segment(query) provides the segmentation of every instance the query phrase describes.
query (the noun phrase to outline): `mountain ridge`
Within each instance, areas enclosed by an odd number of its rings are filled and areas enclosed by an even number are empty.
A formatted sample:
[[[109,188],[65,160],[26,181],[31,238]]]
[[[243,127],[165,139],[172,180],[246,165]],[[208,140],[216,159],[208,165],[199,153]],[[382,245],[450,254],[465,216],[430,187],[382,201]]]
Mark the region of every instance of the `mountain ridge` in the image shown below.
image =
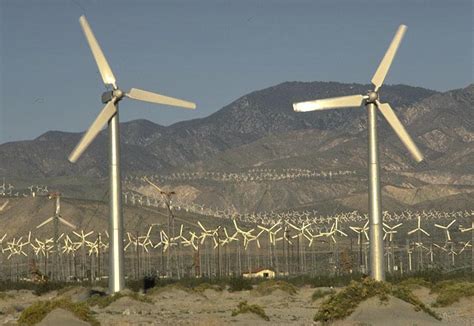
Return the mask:
[[[347,127],[354,119],[361,115],[362,110],[336,110],[318,115],[304,115],[293,112],[291,102],[317,98],[350,94],[363,93],[371,86],[353,83],[347,84],[332,82],[285,82],[280,84],[244,95],[208,117],[179,122],[168,126],[163,126],[147,120],[137,120],[121,123],[122,169],[125,174],[155,171],[164,172],[210,157],[227,150],[251,143],[267,135],[307,129],[335,130]],[[82,175],[103,177],[107,175],[107,143],[106,130],[102,132],[75,166],[67,162],[67,156],[81,137],[81,133],[72,133],[57,131],[49,131],[32,140],[28,141],[11,142],[0,145],[0,175],[19,177],[46,177]],[[431,90],[403,85],[384,86],[383,95],[396,108],[409,105],[439,93]]]

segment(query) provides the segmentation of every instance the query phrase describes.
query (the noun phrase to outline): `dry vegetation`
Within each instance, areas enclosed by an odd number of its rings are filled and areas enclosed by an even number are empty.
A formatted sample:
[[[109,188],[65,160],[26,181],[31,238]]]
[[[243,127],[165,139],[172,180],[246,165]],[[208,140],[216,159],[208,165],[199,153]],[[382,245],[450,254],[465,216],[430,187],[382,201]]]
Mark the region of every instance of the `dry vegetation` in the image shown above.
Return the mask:
[[[322,298],[326,297],[326,296],[335,294],[337,292],[333,289],[329,289],[327,290],[321,289],[316,289],[312,295],[312,301],[315,301]]]
[[[448,306],[458,301],[462,298],[469,298],[474,296],[474,282],[458,282],[450,280],[451,281],[444,281],[437,284],[432,287],[431,292],[438,294],[436,301],[433,305],[435,307],[441,307]]]
[[[276,290],[280,290],[289,294],[292,295],[296,294],[298,291],[297,287],[285,281],[279,280],[269,280],[258,284],[254,290],[252,291],[254,291],[260,295],[269,295]]]
[[[151,298],[141,295],[135,292],[131,292],[125,293],[120,292],[113,295],[105,296],[103,296],[95,295],[89,298],[86,302],[90,307],[97,306],[100,308],[104,308],[108,306],[112,303],[124,297],[128,297],[139,302],[152,303],[152,302]]]
[[[36,288],[28,284],[28,289],[19,291],[22,285],[14,284],[4,285],[11,290],[0,291],[0,324],[9,318],[22,325],[34,325],[58,308],[69,311],[78,318],[94,325],[101,323],[109,325],[125,319],[129,323],[166,322],[170,317],[170,321],[188,323],[208,321],[215,324],[233,323],[256,324],[255,314],[262,318],[261,323],[268,320],[278,324],[292,323],[307,324],[313,320],[324,323],[344,319],[360,309],[367,309],[367,303],[379,301],[388,310],[400,303],[399,299],[411,305],[403,306],[412,312],[421,311],[439,320],[439,315],[429,307],[433,306],[443,317],[443,323],[452,324],[474,321],[474,315],[462,300],[459,305],[451,305],[461,299],[474,297],[474,284],[466,274],[460,276],[431,274],[385,282],[376,282],[370,279],[357,279],[349,282],[349,278],[320,277],[316,278],[303,277],[281,280],[253,280],[237,278],[227,279],[207,279],[155,280],[154,287],[146,289],[140,288],[145,283],[128,284],[132,289],[110,296],[105,295],[105,288],[84,284],[75,286],[67,285],[49,284]],[[335,285],[349,283],[343,287]],[[231,319],[239,314],[239,319]],[[160,296],[159,303],[155,296]]]
[[[240,314],[247,313],[252,313],[257,315],[268,322],[270,319],[262,307],[256,304],[249,305],[246,301],[241,301],[238,305],[238,307],[232,311],[232,316],[236,316]]]
[[[23,325],[34,325],[40,322],[46,315],[52,311],[57,308],[61,308],[68,311],[72,312],[75,316],[82,320],[90,323],[91,325],[96,326],[100,325],[99,321],[95,318],[87,303],[73,303],[70,299],[66,298],[62,299],[50,301],[39,301],[33,304],[22,312],[18,320],[18,324]]]
[[[314,318],[315,321],[327,322],[342,319],[352,314],[360,303],[372,297],[378,297],[383,302],[389,301],[389,296],[396,297],[413,305],[416,310],[422,310],[440,321],[440,316],[428,307],[412,294],[411,290],[406,287],[394,285],[384,282],[378,282],[368,278],[360,282],[353,281],[346,287],[336,294],[331,295],[328,299],[324,301]]]

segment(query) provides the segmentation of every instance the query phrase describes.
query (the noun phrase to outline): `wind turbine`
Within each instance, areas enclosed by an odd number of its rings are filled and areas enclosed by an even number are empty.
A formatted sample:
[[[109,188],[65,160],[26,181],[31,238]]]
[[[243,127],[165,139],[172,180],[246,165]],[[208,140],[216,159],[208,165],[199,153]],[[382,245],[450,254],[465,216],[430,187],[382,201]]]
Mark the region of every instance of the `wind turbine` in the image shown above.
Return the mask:
[[[449,228],[456,222],[456,218],[449,223],[449,224],[445,226],[438,224],[434,224],[435,227],[445,230],[446,234],[446,237],[447,241],[451,241],[451,236],[449,230]]]
[[[417,226],[416,228],[411,230],[406,233],[409,235],[410,235],[416,232],[418,232],[419,235],[421,235],[421,231],[422,232],[429,237],[431,235],[423,229],[421,227],[421,216],[418,215],[417,218]],[[420,242],[420,241],[421,240],[417,241]]]
[[[302,112],[340,108],[359,107],[364,103],[367,109],[368,119],[369,165],[369,203],[370,237],[371,277],[376,280],[380,281],[385,279],[384,270],[384,262],[382,224],[381,197],[379,169],[378,141],[377,136],[377,107],[414,158],[416,162],[420,162],[425,159],[388,103],[381,103],[379,100],[379,90],[383,83],[407,28],[405,25],[400,25],[390,45],[374,75],[371,81],[375,88],[369,91],[366,95],[355,95],[303,102],[293,104],[295,112]]]
[[[130,89],[127,93],[118,88],[115,77],[85,17],[81,16],[79,21],[95,60],[104,83],[107,86],[112,85],[112,90],[102,93],[102,102],[106,104],[93,123],[69,156],[69,160],[74,164],[100,132],[104,125],[108,124],[109,128],[109,192],[110,196],[109,203],[110,214],[109,223],[110,234],[109,269],[109,291],[113,293],[121,291],[124,287],[123,221],[121,199],[120,151],[119,120],[118,104],[124,97],[159,104],[171,105],[191,109],[195,109],[195,104],[193,103],[134,88]]]

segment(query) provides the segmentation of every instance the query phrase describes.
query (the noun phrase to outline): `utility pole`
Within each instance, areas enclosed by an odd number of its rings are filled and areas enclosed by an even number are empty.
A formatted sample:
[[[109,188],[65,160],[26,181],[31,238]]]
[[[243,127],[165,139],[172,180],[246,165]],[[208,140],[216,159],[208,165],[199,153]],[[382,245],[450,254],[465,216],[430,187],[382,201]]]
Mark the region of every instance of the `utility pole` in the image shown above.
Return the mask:
[[[172,210],[172,196],[177,193],[174,191],[165,191],[155,184],[150,181],[145,177],[144,180],[157,189],[164,199],[165,204],[168,212],[168,235],[170,239],[174,237],[175,233],[174,216]],[[172,261],[172,255],[171,251],[173,246],[170,246],[167,253],[167,261],[168,271],[167,273],[171,278],[172,274],[171,269]],[[176,269],[179,269],[178,265]]]

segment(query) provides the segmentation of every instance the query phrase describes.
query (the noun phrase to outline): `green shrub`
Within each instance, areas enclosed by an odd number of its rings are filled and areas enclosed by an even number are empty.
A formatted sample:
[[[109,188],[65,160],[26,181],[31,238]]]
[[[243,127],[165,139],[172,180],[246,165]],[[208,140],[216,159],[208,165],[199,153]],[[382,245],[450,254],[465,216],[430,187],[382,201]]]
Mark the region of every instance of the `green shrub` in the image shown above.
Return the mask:
[[[444,281],[434,285],[431,292],[438,295],[436,300],[433,306],[437,307],[442,306],[448,306],[454,303],[459,301],[462,297],[470,297],[474,296],[474,283],[470,282],[460,282],[449,280],[451,281]]]
[[[324,290],[320,289],[316,289],[312,295],[312,301],[315,301],[328,295],[331,295],[336,293],[337,292],[333,289]]]
[[[232,316],[235,316],[242,313],[253,313],[257,315],[268,322],[270,319],[261,306],[255,304],[251,305],[248,304],[247,301],[241,301],[238,305],[238,307],[232,311]]]
[[[232,292],[247,290],[251,290],[253,287],[252,288],[252,283],[250,279],[248,279],[240,277],[241,278],[233,278],[229,279],[228,283],[229,287],[229,291]]]
[[[140,295],[136,292],[124,293],[119,292],[112,295],[104,296],[97,295],[91,296],[86,302],[89,307],[97,306],[100,308],[104,308],[108,306],[119,299],[124,297],[128,297],[134,300],[147,303],[153,303],[153,301],[148,297]]]
[[[192,288],[193,291],[199,294],[203,294],[205,290],[209,289],[212,290],[220,292],[223,291],[223,287],[222,286],[217,284],[202,283]]]
[[[173,283],[163,286],[155,287],[147,291],[147,295],[156,295],[160,294],[174,290],[180,290],[191,294],[194,291],[190,288],[186,287],[179,283]]]
[[[389,282],[393,284],[397,284],[405,280],[412,278],[418,279],[422,279],[431,284],[435,284],[447,280],[470,281],[474,281],[474,274],[467,270],[463,270],[447,273],[440,269],[431,269],[427,270],[424,270],[402,275],[398,274],[392,274],[388,273],[386,279]]]
[[[422,287],[431,288],[432,284],[432,283],[427,281],[424,279],[420,277],[411,277],[404,280],[399,283],[400,286],[404,286],[410,289],[417,289]]]
[[[436,312],[432,310],[417,298],[411,291],[408,287],[400,286],[392,286],[392,295],[400,299],[413,305],[415,310],[418,311],[422,310],[433,317],[438,320],[441,320],[441,318]]]
[[[18,324],[23,325],[34,325],[40,322],[46,315],[52,311],[57,308],[61,308],[67,310],[71,312],[77,317],[82,320],[87,322],[94,326],[100,325],[97,319],[93,318],[93,312],[91,311],[86,303],[74,303],[70,301],[67,297],[66,299],[55,300],[51,301],[40,301],[33,304],[22,312],[18,320]]]
[[[388,283],[382,282],[378,282],[372,279],[368,278],[360,282],[353,281],[345,288],[336,294],[331,295],[328,299],[324,301],[314,318],[315,321],[319,321],[326,322],[344,318],[352,314],[358,305],[369,298],[377,296],[382,301],[387,301],[390,294],[415,306],[415,310],[422,310],[439,320],[441,319],[436,313],[427,307],[415,296],[411,292],[408,288],[400,286],[394,286]]]
[[[297,294],[298,290],[295,286],[285,281],[279,280],[268,280],[258,284],[254,291],[261,295],[268,295],[272,293],[272,292],[276,290],[280,290],[292,295]]]

